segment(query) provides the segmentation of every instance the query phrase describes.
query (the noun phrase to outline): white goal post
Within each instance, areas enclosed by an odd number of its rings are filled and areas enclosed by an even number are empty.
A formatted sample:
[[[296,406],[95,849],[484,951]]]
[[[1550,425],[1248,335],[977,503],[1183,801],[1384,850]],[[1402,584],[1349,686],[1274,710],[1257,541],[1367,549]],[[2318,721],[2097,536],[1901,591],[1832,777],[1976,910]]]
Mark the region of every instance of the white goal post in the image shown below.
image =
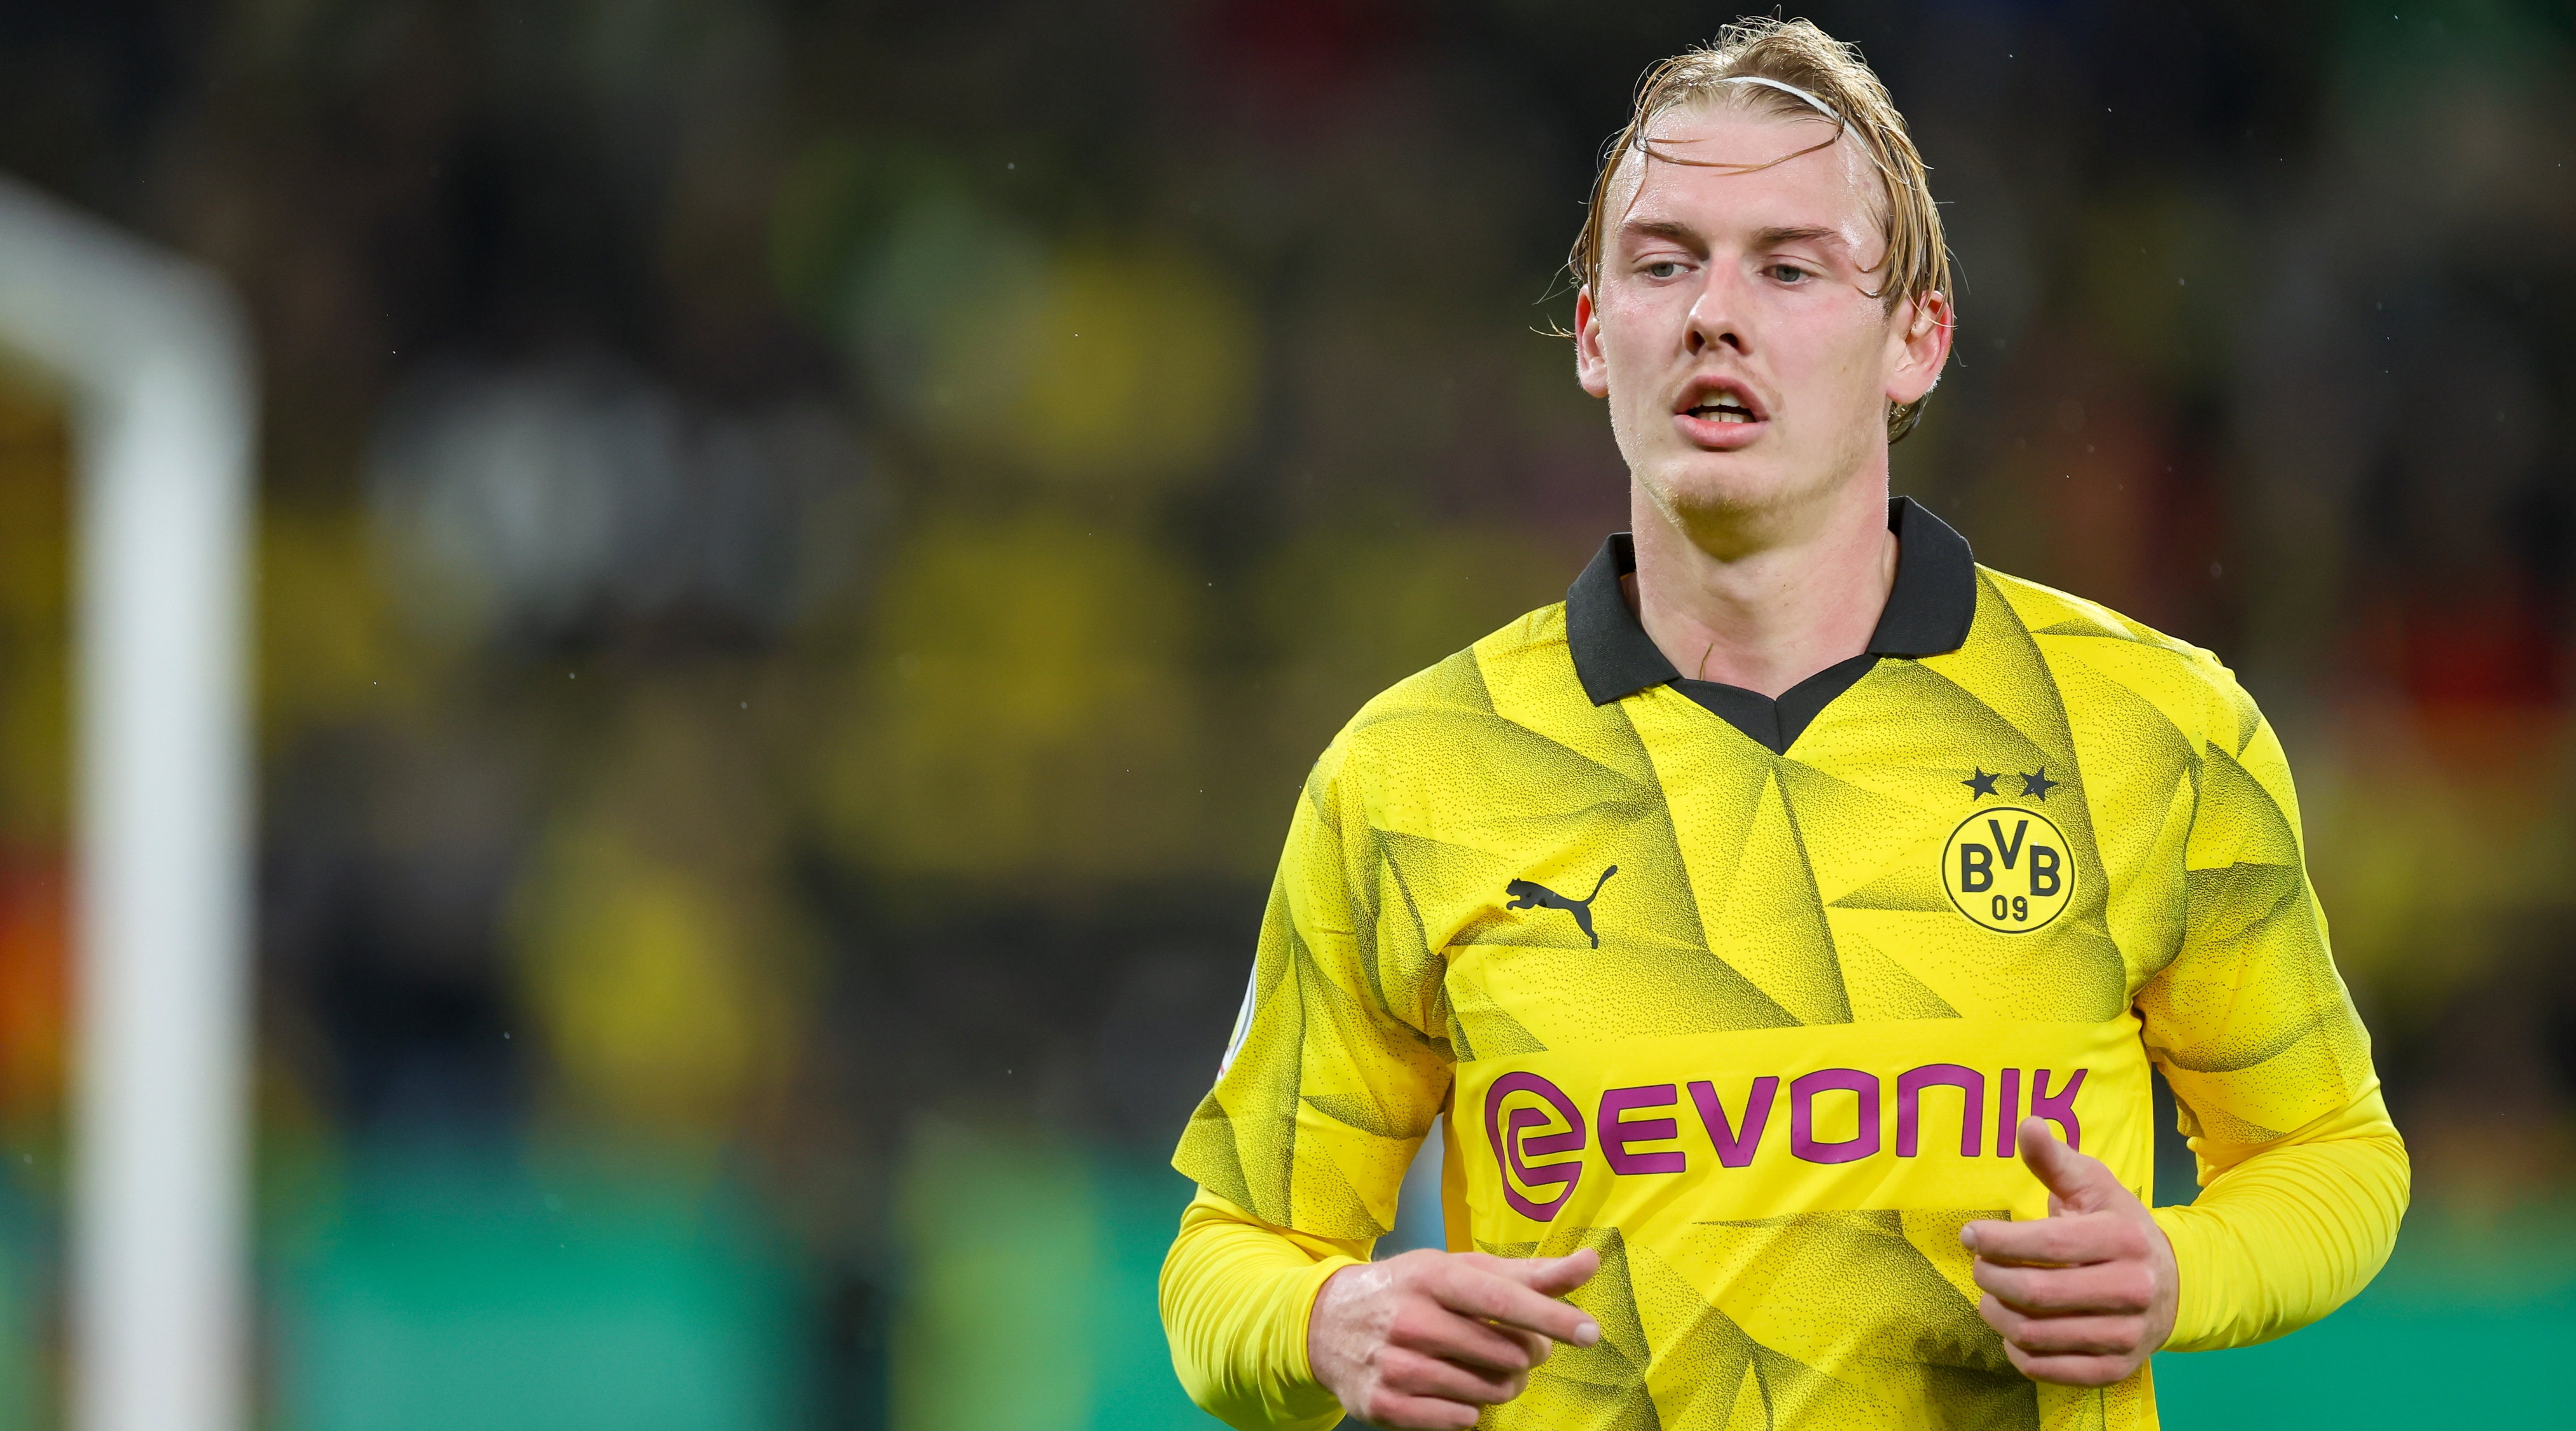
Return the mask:
[[[243,320],[219,279],[14,182],[0,178],[0,346],[59,381],[71,417],[74,743],[74,1052],[69,1272],[72,1426],[78,1431],[241,1431],[248,1330],[246,1168],[248,1113],[250,786],[245,690],[254,386]]]

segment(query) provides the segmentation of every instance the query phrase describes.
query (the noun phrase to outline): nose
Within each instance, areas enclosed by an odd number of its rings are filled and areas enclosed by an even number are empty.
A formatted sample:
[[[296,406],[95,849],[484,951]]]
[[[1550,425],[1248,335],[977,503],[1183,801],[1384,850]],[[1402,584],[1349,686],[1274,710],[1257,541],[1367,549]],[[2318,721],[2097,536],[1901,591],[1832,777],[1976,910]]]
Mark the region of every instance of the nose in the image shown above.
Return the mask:
[[[1719,346],[1739,355],[1748,351],[1749,338],[1743,319],[1744,288],[1741,275],[1724,263],[1709,264],[1706,278],[1689,311],[1684,341],[1688,352],[1695,357]]]

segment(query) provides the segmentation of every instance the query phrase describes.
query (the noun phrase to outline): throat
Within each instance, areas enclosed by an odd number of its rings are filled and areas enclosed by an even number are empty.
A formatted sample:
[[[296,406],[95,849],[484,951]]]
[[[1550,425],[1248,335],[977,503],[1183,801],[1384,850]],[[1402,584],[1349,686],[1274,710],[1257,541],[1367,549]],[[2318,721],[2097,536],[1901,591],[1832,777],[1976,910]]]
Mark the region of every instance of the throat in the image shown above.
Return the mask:
[[[1728,686],[1775,701],[1810,678],[1866,653],[1892,590],[1897,559],[1896,539],[1880,520],[1869,541],[1841,551],[1809,545],[1765,550],[1724,562],[1684,542],[1681,550],[1659,550],[1639,531],[1638,570],[1623,577],[1622,592],[1642,629],[1682,678]]]

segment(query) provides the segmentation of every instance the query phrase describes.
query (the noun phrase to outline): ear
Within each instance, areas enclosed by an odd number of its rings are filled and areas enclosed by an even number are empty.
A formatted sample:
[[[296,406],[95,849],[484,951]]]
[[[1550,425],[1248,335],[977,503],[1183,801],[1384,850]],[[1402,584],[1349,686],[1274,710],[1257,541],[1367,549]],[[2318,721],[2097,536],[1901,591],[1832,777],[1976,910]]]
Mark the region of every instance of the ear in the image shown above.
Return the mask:
[[[1885,395],[1892,403],[1910,403],[1930,392],[1938,382],[1950,350],[1956,321],[1947,296],[1933,291],[1899,308],[1891,317],[1891,363]]]
[[[1574,343],[1578,384],[1589,396],[1606,399],[1609,388],[1607,365],[1601,344],[1600,316],[1588,286],[1579,290],[1576,298]]]

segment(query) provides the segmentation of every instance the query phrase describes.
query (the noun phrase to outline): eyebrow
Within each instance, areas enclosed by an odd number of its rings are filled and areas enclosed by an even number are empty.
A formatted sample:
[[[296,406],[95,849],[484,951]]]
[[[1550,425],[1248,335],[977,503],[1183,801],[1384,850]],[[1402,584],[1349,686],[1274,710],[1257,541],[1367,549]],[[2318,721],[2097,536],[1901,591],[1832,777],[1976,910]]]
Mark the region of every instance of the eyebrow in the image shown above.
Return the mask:
[[[1847,240],[1839,231],[1824,226],[1776,226],[1761,230],[1754,237],[1753,248],[1768,249],[1801,242],[1816,243],[1845,251],[1849,246]],[[1620,225],[1622,237],[1661,238],[1695,248],[1706,248],[1707,240],[1694,226],[1676,220],[1632,219]]]
[[[1769,227],[1756,234],[1755,247],[1767,249],[1787,244],[1806,242],[1824,244],[1840,249],[1848,249],[1847,239],[1839,232],[1829,228],[1814,226]]]
[[[1621,235],[1648,238],[1662,238],[1694,248],[1706,247],[1704,237],[1691,225],[1673,220],[1631,220],[1621,223]]]

